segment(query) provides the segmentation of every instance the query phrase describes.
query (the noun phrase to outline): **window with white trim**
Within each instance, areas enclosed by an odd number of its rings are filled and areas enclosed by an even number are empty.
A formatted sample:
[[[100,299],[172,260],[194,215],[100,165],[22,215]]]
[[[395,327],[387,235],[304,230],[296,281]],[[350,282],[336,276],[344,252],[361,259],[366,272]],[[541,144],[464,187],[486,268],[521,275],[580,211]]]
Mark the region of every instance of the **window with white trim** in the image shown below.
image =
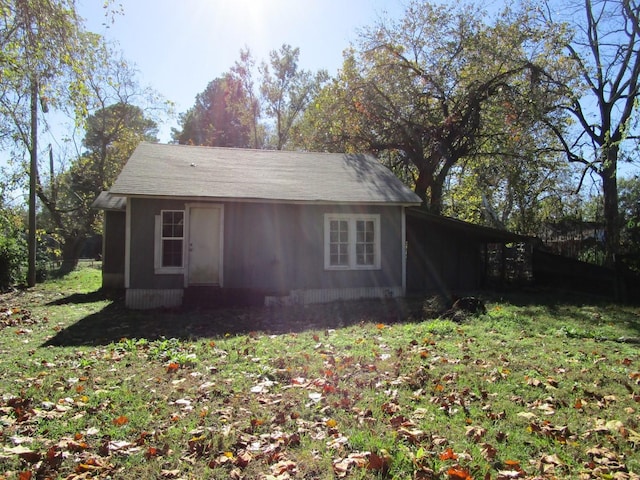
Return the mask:
[[[182,210],[163,210],[159,216],[156,216],[156,244],[155,265],[156,271],[163,271],[169,273],[174,270],[181,271],[184,264],[184,236],[185,212]]]
[[[354,269],[380,269],[380,216],[376,214],[325,214],[324,219],[325,245],[325,269],[347,270]]]

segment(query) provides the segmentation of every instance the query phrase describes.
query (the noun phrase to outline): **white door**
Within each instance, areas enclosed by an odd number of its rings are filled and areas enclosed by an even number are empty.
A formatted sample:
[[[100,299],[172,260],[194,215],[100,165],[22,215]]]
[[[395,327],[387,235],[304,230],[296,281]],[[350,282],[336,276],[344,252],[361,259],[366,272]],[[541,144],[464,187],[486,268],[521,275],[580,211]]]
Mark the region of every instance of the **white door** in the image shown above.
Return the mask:
[[[189,285],[220,285],[221,245],[221,207],[190,207],[189,230],[189,270],[188,281]]]

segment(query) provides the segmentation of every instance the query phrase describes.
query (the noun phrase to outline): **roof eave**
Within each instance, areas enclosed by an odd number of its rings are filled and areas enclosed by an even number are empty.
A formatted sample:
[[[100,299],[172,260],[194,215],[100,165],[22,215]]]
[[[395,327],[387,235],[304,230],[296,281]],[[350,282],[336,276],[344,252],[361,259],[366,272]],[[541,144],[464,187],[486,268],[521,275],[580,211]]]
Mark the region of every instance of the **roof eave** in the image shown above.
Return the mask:
[[[111,192],[113,196],[142,199],[169,199],[196,202],[215,202],[252,203],[294,204],[307,205],[357,205],[390,206],[417,207],[421,203],[399,200],[381,200],[377,201],[363,200],[340,200],[316,199],[312,200],[289,198],[269,198],[247,197],[225,197],[203,196],[175,195],[159,195]]]

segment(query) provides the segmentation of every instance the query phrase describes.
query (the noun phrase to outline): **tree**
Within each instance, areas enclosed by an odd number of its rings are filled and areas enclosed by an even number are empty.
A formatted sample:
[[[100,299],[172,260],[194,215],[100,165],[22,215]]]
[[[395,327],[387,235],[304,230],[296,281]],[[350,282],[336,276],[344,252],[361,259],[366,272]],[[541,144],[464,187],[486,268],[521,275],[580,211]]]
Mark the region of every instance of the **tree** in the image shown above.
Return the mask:
[[[630,269],[640,275],[640,177],[636,176],[634,177],[620,179],[619,186],[619,204],[622,223],[621,238],[621,255],[625,265]]]
[[[38,196],[46,209],[51,231],[56,232],[62,239],[62,264],[60,270],[64,275],[76,267],[83,241],[91,234],[99,230],[97,223],[99,212],[91,208],[92,203],[100,192],[109,188],[136,147],[142,141],[157,141],[157,126],[154,121],[146,118],[142,109],[134,105],[118,103],[100,110],[87,118],[86,131],[83,143],[86,151],[73,161],[68,169],[57,176],[50,172],[50,182],[44,183],[38,178]]]
[[[172,134],[174,140],[181,144],[188,144],[208,146],[248,148],[252,143],[252,126],[255,137],[255,125],[239,106],[246,105],[253,107],[253,103],[241,80],[227,73],[222,77],[215,79],[209,83],[205,90],[196,96],[195,105],[185,113],[180,115],[181,130],[173,129]]]
[[[241,84],[246,95],[237,99],[238,103],[230,103],[229,108],[240,118],[243,125],[246,125],[250,127],[251,147],[255,149],[263,148],[265,141],[265,134],[264,127],[260,122],[261,110],[261,106],[259,98],[256,94],[254,84],[253,75],[255,67],[255,62],[249,49],[245,48],[240,50],[240,58],[231,69],[231,75]]]
[[[324,144],[326,149],[367,150],[380,154],[413,188],[432,212],[442,212],[444,184],[453,166],[476,153],[484,146],[487,137],[493,137],[493,145],[501,145],[496,135],[505,135],[497,126],[488,130],[487,122],[494,104],[510,101],[516,111],[533,99],[542,100],[552,96],[537,71],[555,58],[552,42],[532,26],[527,12],[517,16],[507,10],[491,25],[485,23],[486,16],[479,10],[468,5],[453,7],[414,1],[407,7],[404,17],[398,22],[382,21],[362,34],[359,44],[346,52],[344,63],[338,77],[316,100],[316,108],[310,109],[304,131],[314,136],[305,145]]]
[[[24,0],[18,1],[2,0],[0,7],[2,54],[2,88],[0,112],[4,139],[10,139],[20,150],[29,152],[29,243],[27,284],[33,286],[36,280],[36,180],[38,157],[38,112],[41,107],[45,112],[50,102],[54,103],[56,86],[63,77],[69,87],[77,92],[76,102],[81,100],[82,86],[81,76],[82,60],[78,53],[84,40],[82,24],[76,13],[74,0]]]
[[[566,102],[558,104],[557,108],[569,114],[575,121],[575,128],[560,129],[553,127],[564,148],[567,159],[583,166],[583,180],[586,174],[594,174],[602,184],[605,230],[605,264],[612,267],[618,262],[621,223],[618,201],[618,165],[625,155],[632,155],[625,145],[630,139],[637,139],[638,102],[640,98],[640,4],[635,0],[585,0],[581,7],[571,3],[560,8],[548,3],[543,17],[548,24],[566,21],[573,29],[573,36],[563,45],[581,78],[583,89],[579,90],[561,80],[555,80],[567,90]]]
[[[512,98],[513,94],[519,94],[528,90],[521,85],[502,94],[499,101],[487,106],[479,146],[472,156],[464,159],[452,168],[450,176],[445,184],[444,201],[444,212],[448,215],[476,223],[481,223],[527,235],[537,235],[542,224],[558,213],[557,209],[548,207],[556,204],[553,198],[562,198],[565,204],[576,198],[573,171],[558,151],[559,145],[553,133],[545,125],[546,118],[537,111],[539,103],[529,92],[528,102],[524,99]]]
[[[315,74],[298,68],[299,56],[299,48],[293,48],[285,43],[279,50],[271,50],[269,64],[263,62],[261,67],[262,81],[260,88],[266,115],[274,121],[274,139],[272,143],[277,150],[283,150],[289,141],[293,126],[302,116],[306,108],[328,78],[327,71],[321,70]]]

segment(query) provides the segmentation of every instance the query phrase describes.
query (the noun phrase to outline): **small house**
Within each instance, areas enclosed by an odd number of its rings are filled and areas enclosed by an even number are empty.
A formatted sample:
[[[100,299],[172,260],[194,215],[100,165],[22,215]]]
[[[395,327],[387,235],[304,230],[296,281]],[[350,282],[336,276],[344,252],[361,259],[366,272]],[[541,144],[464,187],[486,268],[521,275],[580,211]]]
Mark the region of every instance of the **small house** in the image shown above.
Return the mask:
[[[374,157],[362,154],[340,154],[206,147],[142,143],[136,148],[112,187],[97,199],[94,206],[105,210],[103,257],[103,282],[105,286],[125,287],[127,307],[140,309],[179,306],[195,292],[210,298],[248,299],[259,304],[304,304],[346,299],[397,297],[405,294],[407,273],[406,210],[421,204],[420,198]]]

